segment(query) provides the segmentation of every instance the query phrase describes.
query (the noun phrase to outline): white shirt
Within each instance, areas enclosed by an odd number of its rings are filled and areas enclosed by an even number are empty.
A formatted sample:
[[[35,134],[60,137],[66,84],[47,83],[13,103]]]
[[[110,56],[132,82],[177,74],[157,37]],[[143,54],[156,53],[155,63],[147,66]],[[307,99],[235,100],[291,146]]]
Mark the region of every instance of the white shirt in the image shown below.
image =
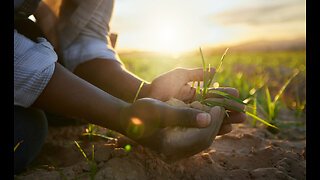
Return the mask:
[[[114,0],[78,0],[79,6],[73,11],[72,9],[64,8],[60,11],[65,12],[73,12],[67,16],[63,16],[59,25],[59,44],[61,57],[65,67],[72,72],[80,64],[93,59],[98,58],[109,60],[121,61],[120,59],[112,47],[108,36],[109,30],[109,23],[113,9],[114,4]],[[32,41],[14,30],[14,105],[29,107],[39,96],[50,80],[54,71],[55,63],[58,59],[57,55],[52,46],[45,38],[38,38],[38,44]]]
[[[14,29],[14,105],[17,105],[25,107],[29,107],[36,100],[48,83],[52,76],[55,67],[55,63],[58,58],[52,46],[46,39],[42,38],[38,38],[38,43],[36,43],[31,40],[20,34]]]

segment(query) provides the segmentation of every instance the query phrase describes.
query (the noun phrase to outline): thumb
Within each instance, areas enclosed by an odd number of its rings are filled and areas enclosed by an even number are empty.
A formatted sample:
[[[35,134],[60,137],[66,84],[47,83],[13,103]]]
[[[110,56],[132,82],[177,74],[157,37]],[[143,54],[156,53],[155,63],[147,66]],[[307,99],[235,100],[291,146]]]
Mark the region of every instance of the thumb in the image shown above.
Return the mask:
[[[188,108],[176,108],[176,106],[174,111],[167,111],[164,115],[168,118],[164,118],[166,119],[165,126],[175,126],[192,127],[203,128],[208,127],[212,119],[210,114],[196,109]]]
[[[212,126],[212,133],[211,137],[213,138],[212,141],[216,135],[217,136],[219,132],[222,125],[223,121],[225,117],[225,114],[220,106],[216,106],[214,107],[210,110],[210,113],[211,117],[212,117],[210,126]]]

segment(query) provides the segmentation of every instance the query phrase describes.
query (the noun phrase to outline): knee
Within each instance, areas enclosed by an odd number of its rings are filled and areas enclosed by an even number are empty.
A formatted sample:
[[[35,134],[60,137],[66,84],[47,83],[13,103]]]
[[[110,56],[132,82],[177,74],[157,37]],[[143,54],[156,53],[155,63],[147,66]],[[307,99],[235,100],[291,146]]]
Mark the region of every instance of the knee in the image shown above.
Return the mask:
[[[39,152],[45,140],[47,134],[48,128],[47,120],[45,115],[43,111],[38,109],[30,108],[26,108],[15,106],[14,109],[14,145],[21,141],[23,142],[17,147],[14,153],[14,173],[18,173],[25,169],[28,164],[34,159]]]

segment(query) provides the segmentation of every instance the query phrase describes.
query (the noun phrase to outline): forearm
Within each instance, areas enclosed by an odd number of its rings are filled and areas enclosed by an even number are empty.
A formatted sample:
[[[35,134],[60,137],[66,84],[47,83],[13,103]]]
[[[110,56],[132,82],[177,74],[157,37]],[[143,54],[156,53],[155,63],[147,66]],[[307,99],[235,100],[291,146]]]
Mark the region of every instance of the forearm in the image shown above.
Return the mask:
[[[126,70],[125,67],[118,62],[113,60],[98,59],[94,59],[78,65],[74,72],[75,74],[110,94],[123,100],[131,103],[133,100],[138,90],[140,85],[143,80]],[[147,97],[149,93],[150,85],[148,82],[145,82],[139,94],[139,98],[143,97]]]
[[[129,104],[112,96],[107,93],[76,76],[57,63],[56,64],[55,71],[46,87],[32,106],[40,108],[47,111],[75,118],[85,122],[96,124],[107,128],[115,130],[121,133],[120,122],[120,113],[123,108],[128,106]]]

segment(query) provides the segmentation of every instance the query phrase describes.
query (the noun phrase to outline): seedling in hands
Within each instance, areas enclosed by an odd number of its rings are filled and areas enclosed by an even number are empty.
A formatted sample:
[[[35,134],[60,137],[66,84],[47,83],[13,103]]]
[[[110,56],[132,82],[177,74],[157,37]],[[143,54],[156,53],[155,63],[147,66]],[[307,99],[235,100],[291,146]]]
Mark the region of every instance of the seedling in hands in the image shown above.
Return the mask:
[[[219,71],[226,54],[229,48],[226,49],[221,59],[218,67],[211,77],[210,76],[210,65],[209,63],[209,68],[206,67],[206,65],[201,48],[200,46],[200,52],[202,60],[203,68],[203,75],[204,77],[203,86],[202,90],[200,87],[200,83],[198,80],[198,84],[196,90],[196,94],[199,102],[206,105],[211,107],[216,106],[221,106],[228,117],[229,117],[228,113],[229,112],[223,108],[225,108],[244,113],[259,121],[268,126],[278,129],[277,127],[269,123],[256,115],[249,112],[230,105],[225,103],[225,102],[218,102],[210,100],[205,100],[206,96],[208,93],[217,94],[224,97],[226,101],[233,101],[247,106],[249,104],[244,102],[240,99],[227,94],[220,91],[208,91],[212,84],[215,74]],[[194,85],[194,81],[192,85],[193,87]]]

